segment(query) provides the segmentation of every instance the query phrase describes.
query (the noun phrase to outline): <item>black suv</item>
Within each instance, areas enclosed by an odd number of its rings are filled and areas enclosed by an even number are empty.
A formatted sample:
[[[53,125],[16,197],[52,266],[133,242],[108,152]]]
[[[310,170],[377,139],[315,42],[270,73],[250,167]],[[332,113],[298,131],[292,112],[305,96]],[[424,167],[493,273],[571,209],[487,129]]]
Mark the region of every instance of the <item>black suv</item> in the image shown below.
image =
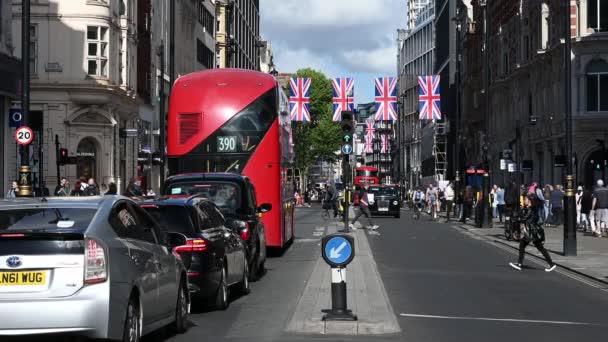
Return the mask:
[[[266,241],[264,227],[259,215],[272,209],[271,204],[262,204],[258,206],[256,200],[256,190],[249,178],[241,175],[228,173],[191,173],[171,176],[165,182],[161,192],[164,196],[173,197],[181,197],[195,195],[203,196],[216,204],[227,219],[227,225],[240,231],[241,238],[245,242],[250,273],[250,280],[254,281],[263,275],[266,257]]]
[[[189,289],[193,299],[210,299],[216,308],[225,309],[228,305],[228,292],[229,286],[236,287],[241,294],[249,294],[249,269],[246,260],[246,247],[239,236],[241,232],[237,229],[228,228],[224,216],[216,205],[210,201],[198,196],[193,196],[188,198],[162,199],[144,201],[139,203],[159,224],[165,234],[174,254],[181,258],[188,272],[188,279]]]
[[[368,193],[373,196],[373,202],[370,201],[369,209],[373,215],[389,215],[400,219],[401,211],[401,198],[399,188],[396,186],[390,186],[384,185],[382,186],[370,186]]]

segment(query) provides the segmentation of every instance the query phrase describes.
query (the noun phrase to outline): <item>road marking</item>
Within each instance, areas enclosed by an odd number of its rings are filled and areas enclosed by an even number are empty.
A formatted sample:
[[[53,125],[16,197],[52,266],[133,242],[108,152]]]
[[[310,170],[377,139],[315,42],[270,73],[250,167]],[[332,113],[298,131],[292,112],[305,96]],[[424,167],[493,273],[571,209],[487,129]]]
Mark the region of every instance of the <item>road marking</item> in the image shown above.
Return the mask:
[[[475,317],[453,316],[424,315],[420,314],[411,314],[401,313],[400,316],[407,317],[421,318],[442,319],[465,320],[492,321],[510,322],[527,323],[553,324],[566,325],[587,325],[604,326],[601,324],[594,323],[576,322],[562,321],[540,320],[513,319],[503,318],[497,318]]]
[[[313,232],[313,236],[320,236],[324,235],[324,232],[320,231],[318,232]]]

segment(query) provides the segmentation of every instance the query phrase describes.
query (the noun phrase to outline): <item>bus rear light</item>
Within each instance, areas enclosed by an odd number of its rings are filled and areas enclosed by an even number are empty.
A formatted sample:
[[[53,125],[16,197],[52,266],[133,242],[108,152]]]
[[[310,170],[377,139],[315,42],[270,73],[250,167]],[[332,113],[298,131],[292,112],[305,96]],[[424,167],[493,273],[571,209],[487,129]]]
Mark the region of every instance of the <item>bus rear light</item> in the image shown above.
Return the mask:
[[[107,279],[107,269],[106,254],[102,245],[94,239],[88,238],[85,241],[85,258],[84,281],[85,284],[95,284],[105,282]]]

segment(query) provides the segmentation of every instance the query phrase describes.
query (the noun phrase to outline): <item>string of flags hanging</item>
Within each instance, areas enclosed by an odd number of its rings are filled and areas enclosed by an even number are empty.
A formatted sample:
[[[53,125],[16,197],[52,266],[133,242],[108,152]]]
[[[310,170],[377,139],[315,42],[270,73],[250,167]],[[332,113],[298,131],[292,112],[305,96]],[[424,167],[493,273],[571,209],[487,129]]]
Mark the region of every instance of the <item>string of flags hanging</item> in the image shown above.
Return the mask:
[[[440,88],[440,75],[427,75],[418,77],[419,91],[419,120],[442,120]],[[398,116],[397,111],[397,77],[381,77],[375,79],[375,102],[376,114],[370,121],[396,121]],[[311,122],[310,108],[310,98],[311,78],[301,78],[295,77],[290,79],[290,115],[292,121]],[[331,80],[333,91],[333,111],[332,120],[336,122],[341,121],[341,111],[355,111],[354,86],[354,77],[339,77]],[[368,145],[369,131],[365,136],[366,141],[365,149],[371,149],[371,137]],[[373,125],[368,121],[367,126],[373,129]]]

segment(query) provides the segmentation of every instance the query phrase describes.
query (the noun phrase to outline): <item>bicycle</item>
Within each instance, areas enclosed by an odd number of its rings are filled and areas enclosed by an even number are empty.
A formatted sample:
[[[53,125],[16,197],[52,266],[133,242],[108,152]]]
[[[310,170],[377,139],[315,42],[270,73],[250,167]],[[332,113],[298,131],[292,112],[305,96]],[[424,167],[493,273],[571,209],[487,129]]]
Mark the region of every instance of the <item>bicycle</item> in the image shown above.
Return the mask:
[[[413,204],[413,217],[415,220],[419,220],[420,218],[420,213],[422,209],[422,203],[420,202],[418,202]]]
[[[325,199],[322,199],[321,204],[322,207],[321,216],[324,221],[329,221],[331,217],[330,214],[329,210],[326,206],[326,202]]]

